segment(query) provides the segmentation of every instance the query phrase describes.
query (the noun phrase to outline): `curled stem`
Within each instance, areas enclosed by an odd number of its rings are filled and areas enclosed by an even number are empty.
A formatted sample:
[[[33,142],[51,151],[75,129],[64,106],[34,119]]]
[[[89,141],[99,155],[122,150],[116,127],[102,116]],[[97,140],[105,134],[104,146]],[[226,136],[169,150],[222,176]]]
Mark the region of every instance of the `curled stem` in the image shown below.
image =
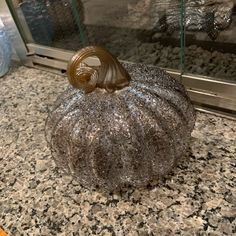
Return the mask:
[[[82,49],[75,54],[71,59],[68,64],[67,71],[68,77],[70,84],[76,88],[84,90],[87,94],[91,92],[97,88],[102,88],[109,92],[113,92],[117,90],[121,89],[129,85],[130,79],[131,79],[129,74],[115,57],[106,50],[100,47],[94,46],[90,46]],[[100,61],[100,66],[88,66],[84,61],[86,58],[96,56]]]

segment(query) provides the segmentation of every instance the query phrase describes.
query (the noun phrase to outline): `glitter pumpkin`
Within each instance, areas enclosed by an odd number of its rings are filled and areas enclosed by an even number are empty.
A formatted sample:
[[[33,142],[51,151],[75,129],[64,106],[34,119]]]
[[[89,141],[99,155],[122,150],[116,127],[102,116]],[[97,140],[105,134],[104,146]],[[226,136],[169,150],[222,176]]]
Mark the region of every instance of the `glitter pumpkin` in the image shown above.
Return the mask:
[[[59,96],[47,118],[45,130],[46,136],[53,157],[58,167],[77,178],[82,185],[89,188],[98,187],[110,191],[129,185],[137,187],[143,186],[168,174],[184,155],[188,147],[195,120],[195,113],[194,108],[182,84],[161,69],[141,64],[121,63],[110,53],[103,48],[90,46],[83,49],[76,53],[68,63],[67,74],[71,85],[64,93]],[[97,66],[91,66],[85,63],[85,59],[92,56],[97,57],[101,63]]]

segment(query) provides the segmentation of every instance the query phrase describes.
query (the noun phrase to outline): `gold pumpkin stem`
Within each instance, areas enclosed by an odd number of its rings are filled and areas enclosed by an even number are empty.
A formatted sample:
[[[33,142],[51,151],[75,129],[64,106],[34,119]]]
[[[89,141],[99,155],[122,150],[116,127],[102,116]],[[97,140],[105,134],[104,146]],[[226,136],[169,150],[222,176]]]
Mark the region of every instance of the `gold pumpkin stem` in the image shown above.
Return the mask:
[[[84,90],[87,94],[97,88],[102,88],[109,92],[113,92],[128,86],[131,79],[129,74],[115,57],[106,50],[100,47],[94,46],[90,46],[82,49],[75,54],[71,59],[68,64],[67,71],[69,81],[72,86],[76,88]],[[90,66],[84,63],[84,60],[93,56],[97,57],[100,61],[101,65],[99,66]]]

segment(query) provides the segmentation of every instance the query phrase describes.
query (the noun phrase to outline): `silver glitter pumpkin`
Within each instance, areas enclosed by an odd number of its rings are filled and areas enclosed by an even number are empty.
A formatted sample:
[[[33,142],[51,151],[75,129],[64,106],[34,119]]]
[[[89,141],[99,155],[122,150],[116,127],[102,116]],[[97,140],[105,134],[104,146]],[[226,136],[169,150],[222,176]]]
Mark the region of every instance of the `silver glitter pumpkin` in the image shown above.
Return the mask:
[[[57,99],[52,110],[49,115],[46,124],[46,137],[56,163],[60,168],[78,178],[81,184],[87,187],[94,187],[98,186],[106,190],[113,190],[126,185],[142,186],[167,174],[183,155],[188,147],[191,134],[195,121],[195,111],[183,86],[161,69],[139,64],[121,63],[106,50],[98,47],[87,47],[76,53],[69,63],[67,72],[71,86]],[[96,67],[87,65],[84,61],[89,56],[97,56],[102,65]]]

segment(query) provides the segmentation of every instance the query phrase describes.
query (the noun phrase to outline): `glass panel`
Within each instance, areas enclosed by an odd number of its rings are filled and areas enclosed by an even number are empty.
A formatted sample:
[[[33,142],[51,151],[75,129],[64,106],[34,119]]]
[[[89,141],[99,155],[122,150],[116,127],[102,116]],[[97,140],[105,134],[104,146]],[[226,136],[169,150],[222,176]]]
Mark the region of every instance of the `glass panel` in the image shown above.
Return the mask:
[[[177,0],[119,0],[115,1],[107,0],[12,0],[11,3],[13,4],[28,43],[33,41],[37,43],[54,47],[71,50],[77,50],[83,46],[88,45],[99,45],[108,48],[110,51],[121,59],[130,61],[156,65],[167,68],[177,69],[181,69],[180,57],[181,53],[180,48],[180,15],[181,1]]]
[[[213,79],[232,81],[236,82],[236,0],[220,0],[185,0],[185,35],[186,39],[184,71],[187,73],[196,74],[205,76],[216,77]]]

